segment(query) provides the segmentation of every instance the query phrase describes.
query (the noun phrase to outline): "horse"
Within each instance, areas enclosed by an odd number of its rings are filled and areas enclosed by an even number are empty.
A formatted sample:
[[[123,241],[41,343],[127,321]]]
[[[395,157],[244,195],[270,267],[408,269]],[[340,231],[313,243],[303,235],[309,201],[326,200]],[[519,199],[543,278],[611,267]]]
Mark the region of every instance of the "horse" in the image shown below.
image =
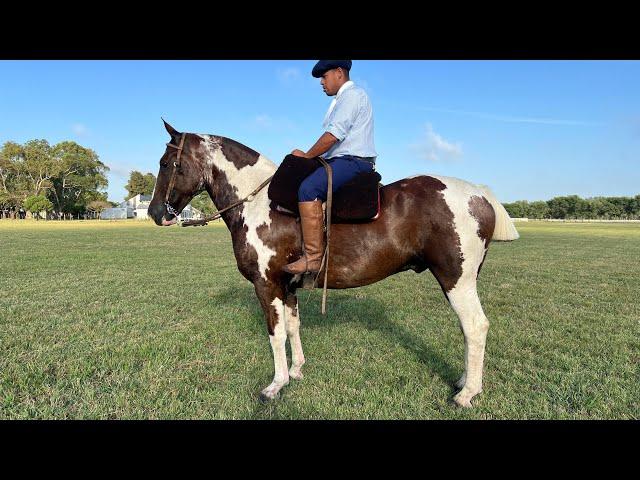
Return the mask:
[[[482,376],[486,338],[489,326],[477,293],[477,279],[492,240],[514,241],[519,236],[507,212],[487,187],[478,186],[456,178],[434,175],[417,175],[380,187],[380,211],[376,219],[369,222],[335,224],[331,226],[331,255],[327,283],[328,289],[345,289],[369,285],[397,273],[411,269],[418,273],[428,270],[434,275],[450,305],[458,316],[465,343],[464,372],[455,385],[459,389],[452,399],[461,407],[471,407],[471,399],[482,391]],[[302,237],[298,219],[277,209],[269,199],[266,188],[254,191],[278,170],[276,164],[254,150],[232,139],[214,135],[179,132],[163,120],[171,139],[162,155],[153,197],[147,212],[159,227],[177,224],[177,216],[196,195],[206,190],[219,211],[238,203],[220,215],[231,234],[233,249],[239,272],[252,283],[264,314],[274,361],[273,381],[258,396],[262,403],[272,400],[289,381],[303,379],[302,367],[305,361],[299,330],[300,318],[296,290],[302,286],[302,276],[285,273],[281,268],[302,255]],[[288,367],[285,345],[288,337],[291,348],[291,368]],[[324,287],[324,275],[319,275],[318,288]]]

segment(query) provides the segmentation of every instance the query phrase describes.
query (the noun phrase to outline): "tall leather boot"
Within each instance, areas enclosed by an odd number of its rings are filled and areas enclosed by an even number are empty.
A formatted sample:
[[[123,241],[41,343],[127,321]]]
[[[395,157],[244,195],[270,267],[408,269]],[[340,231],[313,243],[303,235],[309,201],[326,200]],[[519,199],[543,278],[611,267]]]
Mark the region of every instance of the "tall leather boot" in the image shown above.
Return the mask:
[[[322,201],[317,200],[298,203],[300,215],[304,249],[302,257],[296,261],[287,265],[282,268],[285,272],[293,274],[303,274],[307,272],[317,273],[319,271],[325,247],[324,243],[324,229]]]

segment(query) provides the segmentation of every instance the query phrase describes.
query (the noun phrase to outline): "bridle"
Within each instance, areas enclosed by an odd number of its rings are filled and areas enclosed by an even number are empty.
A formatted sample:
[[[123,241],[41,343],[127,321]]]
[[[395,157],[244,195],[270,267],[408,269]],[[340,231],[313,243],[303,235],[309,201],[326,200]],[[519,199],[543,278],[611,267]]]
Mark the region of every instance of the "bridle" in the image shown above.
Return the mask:
[[[183,148],[186,133],[182,133],[180,141],[179,146],[169,143],[165,144],[169,147],[177,149],[176,159],[173,163],[173,168],[172,173],[170,179],[169,185],[166,191],[165,200],[164,204],[166,208],[168,213],[176,217],[178,216],[180,212],[178,212],[171,206],[169,202],[169,198],[173,190],[175,182],[176,174],[178,169],[181,165],[181,156]]]
[[[186,133],[182,133],[179,145],[177,146],[171,143],[167,143],[166,145],[177,150],[176,160],[173,163],[173,168],[168,187],[166,192],[164,204],[168,213],[177,217],[181,213],[177,211],[169,204],[169,198],[173,190],[177,171],[181,164],[181,157]],[[182,226],[187,226],[206,225],[208,221],[214,220],[221,217],[221,214],[245,202],[251,202],[256,194],[270,182],[273,176],[269,176],[265,181],[246,197],[220,210],[214,215],[206,217],[202,220],[191,220],[182,222]]]

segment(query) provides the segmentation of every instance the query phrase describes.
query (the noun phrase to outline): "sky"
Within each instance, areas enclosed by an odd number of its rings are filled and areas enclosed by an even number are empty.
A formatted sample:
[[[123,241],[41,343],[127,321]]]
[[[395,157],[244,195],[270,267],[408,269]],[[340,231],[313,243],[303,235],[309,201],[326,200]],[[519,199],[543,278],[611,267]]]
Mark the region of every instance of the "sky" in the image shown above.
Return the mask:
[[[546,200],[560,195],[601,196],[632,196],[640,194],[640,61],[501,61],[354,60],[350,78],[368,92],[373,108],[377,168],[384,184],[418,174],[446,175],[489,186],[502,202]],[[0,145],[7,141],[22,143],[32,139],[47,139],[51,145],[69,139],[94,150],[109,168],[107,193],[111,201],[120,201],[126,196],[124,187],[132,170],[156,173],[168,138],[161,116],[179,131],[226,136],[254,149],[278,164],[294,149],[308,150],[323,132],[320,126],[331,99],[323,93],[319,80],[310,75],[316,60],[101,61],[0,61]]]

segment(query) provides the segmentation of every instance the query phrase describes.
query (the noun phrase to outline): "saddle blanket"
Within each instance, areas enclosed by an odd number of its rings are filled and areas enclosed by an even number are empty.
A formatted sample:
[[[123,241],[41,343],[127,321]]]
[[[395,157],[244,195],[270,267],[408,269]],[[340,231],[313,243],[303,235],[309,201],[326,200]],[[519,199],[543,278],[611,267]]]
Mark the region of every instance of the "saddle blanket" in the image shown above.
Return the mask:
[[[371,220],[378,216],[380,205],[380,184],[381,176],[377,171],[360,173],[333,193],[332,210],[332,223],[351,223]],[[274,203],[298,216],[298,190],[302,181],[318,168],[324,168],[317,158],[302,158],[290,154],[286,156],[271,180],[268,189],[268,196]]]

